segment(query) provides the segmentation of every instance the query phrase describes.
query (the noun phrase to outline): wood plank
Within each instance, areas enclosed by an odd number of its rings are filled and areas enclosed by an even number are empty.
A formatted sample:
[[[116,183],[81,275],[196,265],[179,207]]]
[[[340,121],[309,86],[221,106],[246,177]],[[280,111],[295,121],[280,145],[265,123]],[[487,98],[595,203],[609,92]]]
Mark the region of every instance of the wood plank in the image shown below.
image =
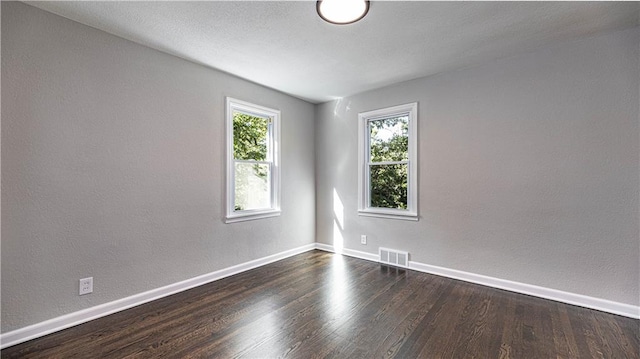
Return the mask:
[[[640,321],[628,318],[413,271],[383,266],[375,263],[318,251],[311,251],[43,337],[7,348],[0,352],[2,358],[172,358],[195,357],[252,358],[398,358],[421,357],[452,358],[640,358]]]

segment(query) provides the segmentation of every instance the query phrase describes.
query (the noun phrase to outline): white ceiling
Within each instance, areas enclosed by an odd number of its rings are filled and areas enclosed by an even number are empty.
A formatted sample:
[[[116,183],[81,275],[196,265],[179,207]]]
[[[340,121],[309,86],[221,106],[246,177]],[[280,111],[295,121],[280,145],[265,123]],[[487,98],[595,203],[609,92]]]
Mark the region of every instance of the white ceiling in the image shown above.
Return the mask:
[[[312,102],[317,103],[449,70],[476,65],[575,38],[639,25],[640,2],[428,2],[372,1],[368,15],[357,24],[337,26],[326,23],[317,16],[314,1],[249,2],[245,1],[207,1],[195,2],[173,1],[139,2],[112,1],[102,2],[27,2],[34,6],[147,46],[218,69]]]

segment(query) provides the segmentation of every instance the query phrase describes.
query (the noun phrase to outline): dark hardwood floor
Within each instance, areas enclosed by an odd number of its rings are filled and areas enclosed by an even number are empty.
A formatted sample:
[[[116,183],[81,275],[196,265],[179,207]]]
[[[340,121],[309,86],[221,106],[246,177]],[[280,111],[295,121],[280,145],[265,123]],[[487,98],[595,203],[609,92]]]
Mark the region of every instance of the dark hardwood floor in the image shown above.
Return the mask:
[[[640,321],[587,309],[417,272],[386,267],[375,263],[318,251],[312,251],[62,331],[2,350],[1,358],[156,358],[160,357],[247,358],[372,358],[376,357],[415,358],[640,358]]]

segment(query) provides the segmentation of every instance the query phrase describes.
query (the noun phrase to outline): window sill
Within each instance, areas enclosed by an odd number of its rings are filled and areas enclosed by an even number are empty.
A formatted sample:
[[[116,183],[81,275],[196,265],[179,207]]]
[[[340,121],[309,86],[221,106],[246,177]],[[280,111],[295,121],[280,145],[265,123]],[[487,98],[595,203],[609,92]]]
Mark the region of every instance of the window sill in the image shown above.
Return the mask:
[[[259,219],[273,217],[280,216],[282,210],[269,210],[267,211],[263,211],[255,212],[240,214],[236,214],[225,217],[225,223],[232,223]]]
[[[362,216],[382,218],[391,219],[403,220],[414,221],[418,221],[419,219],[417,213],[410,212],[388,211],[378,211],[369,209],[367,210],[359,210],[358,215]]]

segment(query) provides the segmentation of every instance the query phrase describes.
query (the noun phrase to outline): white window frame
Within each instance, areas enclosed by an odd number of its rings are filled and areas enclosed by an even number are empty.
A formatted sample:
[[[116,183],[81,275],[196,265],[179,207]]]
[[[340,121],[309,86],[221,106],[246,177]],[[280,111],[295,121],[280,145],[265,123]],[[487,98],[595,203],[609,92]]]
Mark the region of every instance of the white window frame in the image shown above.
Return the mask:
[[[226,155],[227,159],[226,164],[226,213],[225,222],[230,223],[279,216],[281,212],[280,203],[280,111],[229,97],[226,97]],[[235,168],[234,149],[233,116],[234,111],[245,113],[253,116],[271,118],[268,143],[269,155],[266,162],[270,163],[270,184],[271,204],[270,208],[236,211],[234,206],[235,198]]]
[[[358,174],[359,184],[359,204],[358,215],[365,216],[418,221],[418,164],[417,137],[418,103],[412,103],[359,113],[358,117],[359,125],[359,153],[358,160],[359,170]],[[393,117],[407,115],[409,119],[408,132],[408,160],[407,209],[376,208],[370,206],[370,134],[368,129],[370,121]]]

